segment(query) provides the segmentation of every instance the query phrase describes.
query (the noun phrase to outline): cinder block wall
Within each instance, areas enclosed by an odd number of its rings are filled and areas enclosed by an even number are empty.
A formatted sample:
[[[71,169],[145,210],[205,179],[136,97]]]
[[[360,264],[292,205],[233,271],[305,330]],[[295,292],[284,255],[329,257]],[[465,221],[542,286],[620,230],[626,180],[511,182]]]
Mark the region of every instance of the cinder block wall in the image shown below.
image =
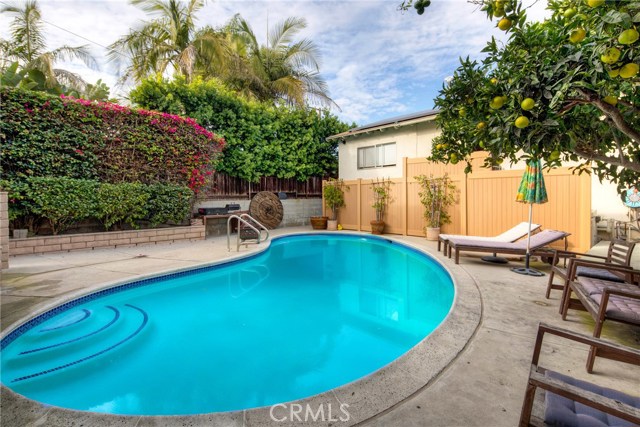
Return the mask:
[[[8,192],[0,192],[0,265],[1,263],[0,269],[7,269],[9,266],[9,252],[10,248],[9,241],[9,227],[8,204]]]
[[[315,199],[289,199],[281,200],[283,207],[283,219],[278,228],[285,227],[308,225],[310,224],[309,219],[312,216],[322,216],[322,199],[317,198]],[[226,199],[224,200],[205,200],[198,202],[194,208],[196,214],[198,208],[205,207],[224,207],[228,204],[239,204],[241,210],[249,210],[250,200],[240,200]],[[226,232],[226,224],[225,222],[223,235]]]
[[[142,230],[135,230],[115,232],[91,233],[72,235],[45,236],[22,239],[12,239],[9,243],[10,255],[37,254],[52,252],[78,250],[85,250],[99,248],[129,247],[148,244],[167,243],[182,241],[205,240],[205,227],[201,224],[192,226]]]

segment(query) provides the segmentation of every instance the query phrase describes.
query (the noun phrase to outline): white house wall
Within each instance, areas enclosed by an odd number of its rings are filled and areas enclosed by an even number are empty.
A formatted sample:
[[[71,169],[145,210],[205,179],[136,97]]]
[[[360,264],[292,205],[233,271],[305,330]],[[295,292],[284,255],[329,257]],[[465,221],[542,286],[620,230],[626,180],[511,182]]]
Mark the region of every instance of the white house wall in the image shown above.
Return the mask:
[[[403,176],[402,161],[404,157],[410,158],[425,157],[430,154],[432,139],[439,134],[434,122],[430,121],[412,125],[396,128],[383,129],[348,137],[345,143],[339,142],[339,177],[346,180],[362,178],[369,179],[378,177],[399,178]],[[390,166],[362,169],[358,169],[357,162],[358,148],[389,143],[396,142],[396,166]]]

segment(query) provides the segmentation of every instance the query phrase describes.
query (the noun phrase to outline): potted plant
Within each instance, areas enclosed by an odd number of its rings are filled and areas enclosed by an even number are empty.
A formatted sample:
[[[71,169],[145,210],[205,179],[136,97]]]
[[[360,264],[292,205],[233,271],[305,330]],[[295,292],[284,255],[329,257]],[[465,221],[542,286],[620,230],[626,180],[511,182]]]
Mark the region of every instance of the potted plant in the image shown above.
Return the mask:
[[[345,206],[344,195],[344,181],[340,179],[329,178],[326,183],[323,189],[323,193],[324,201],[331,211],[331,219],[328,220],[327,225],[327,230],[337,230],[337,219],[338,211],[340,208]]]
[[[421,175],[415,177],[421,187],[419,194],[421,202],[425,208],[424,216],[427,222],[426,229],[426,236],[427,240],[437,240],[440,233],[440,226],[451,223],[451,219],[446,209],[456,202],[455,195],[456,188],[446,173],[443,177],[437,177]]]
[[[376,234],[378,235],[383,234],[385,225],[384,216],[390,197],[390,189],[391,181],[384,179],[377,179],[372,182],[373,198],[373,202],[372,206],[375,210],[376,215],[376,219],[370,221],[372,234]]]

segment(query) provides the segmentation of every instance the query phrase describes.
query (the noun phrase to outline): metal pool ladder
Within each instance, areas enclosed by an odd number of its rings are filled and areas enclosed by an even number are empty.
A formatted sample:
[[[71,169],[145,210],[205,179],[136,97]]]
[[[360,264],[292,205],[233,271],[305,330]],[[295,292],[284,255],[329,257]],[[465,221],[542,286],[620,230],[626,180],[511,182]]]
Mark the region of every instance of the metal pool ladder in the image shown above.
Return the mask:
[[[227,243],[228,251],[231,251],[231,221],[235,218],[238,222],[238,229],[236,245],[236,250],[239,251],[240,244],[245,244],[245,248],[250,244],[258,244],[269,239],[269,230],[254,218],[245,213],[240,215],[231,215],[227,221]]]

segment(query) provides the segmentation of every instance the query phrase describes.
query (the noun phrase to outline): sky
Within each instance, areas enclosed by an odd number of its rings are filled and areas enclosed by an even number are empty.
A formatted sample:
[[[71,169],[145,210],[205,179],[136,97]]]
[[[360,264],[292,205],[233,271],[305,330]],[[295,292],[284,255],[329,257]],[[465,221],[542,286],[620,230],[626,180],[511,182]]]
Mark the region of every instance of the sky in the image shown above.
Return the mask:
[[[313,39],[321,53],[321,74],[328,84],[331,97],[340,108],[332,111],[343,121],[361,125],[396,116],[433,108],[435,99],[446,77],[451,76],[459,64],[459,57],[482,58],[481,50],[492,36],[504,41],[504,34],[474,5],[464,0],[434,0],[421,17],[413,9],[404,13],[397,9],[402,0],[316,0],[286,1],[208,0],[204,8],[198,12],[196,26],[222,26],[237,12],[249,22],[261,43],[266,41],[267,28],[291,16],[306,18],[307,26],[297,37]],[[111,96],[126,98],[127,88],[117,88],[117,70],[105,60],[106,47],[132,28],[136,28],[149,16],[125,0],[39,0],[48,47],[88,45],[99,64],[99,70],[92,70],[80,63],[62,63],[57,66],[79,73],[89,84],[101,79],[111,88]],[[529,20],[542,20],[546,15],[546,0],[527,0]],[[0,13],[0,38],[9,38],[10,16]],[[0,5],[17,4],[15,0],[0,0]]]

